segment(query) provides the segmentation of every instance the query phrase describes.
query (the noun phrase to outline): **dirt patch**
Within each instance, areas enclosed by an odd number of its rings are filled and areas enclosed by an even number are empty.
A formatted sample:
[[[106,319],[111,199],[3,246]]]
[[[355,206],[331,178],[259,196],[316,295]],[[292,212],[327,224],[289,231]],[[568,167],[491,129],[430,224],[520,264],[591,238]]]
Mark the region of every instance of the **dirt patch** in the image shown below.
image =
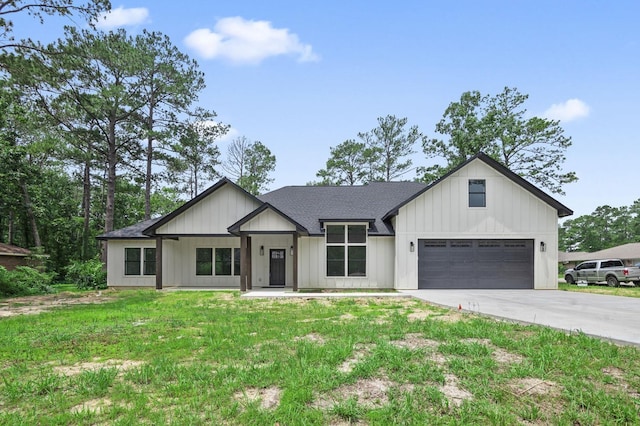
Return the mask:
[[[447,363],[447,359],[444,355],[439,352],[434,352],[428,355],[430,356],[427,359],[439,365],[444,365]]]
[[[353,371],[354,366],[371,353],[372,349],[375,345],[368,345],[356,344],[354,348],[354,352],[351,358],[346,360],[338,367],[338,371],[345,373],[349,373]]]
[[[400,340],[390,341],[389,343],[397,347],[408,348],[406,349],[414,350],[424,348],[436,348],[439,346],[439,342],[429,339],[425,339],[421,334],[417,333],[412,333],[405,335],[404,339]]]
[[[281,394],[281,390],[276,387],[270,387],[268,388],[249,388],[242,391],[239,391],[234,394],[234,399],[251,403],[259,401],[262,409],[269,410],[277,408],[280,402]]]
[[[126,371],[137,367],[143,364],[143,361],[121,360],[113,359],[115,360],[108,360],[100,362],[95,361],[91,362],[78,363],[70,366],[54,366],[53,371],[58,374],[65,376],[72,376],[80,374],[86,371],[97,371],[104,368],[116,368],[120,371]]]
[[[104,303],[115,299],[105,294],[109,292],[97,291],[99,292],[81,293],[71,293],[67,292],[49,295],[45,295],[22,297],[8,299],[0,302],[0,318],[21,315],[35,315],[59,307],[75,305]]]
[[[544,396],[549,395],[556,396],[560,394],[560,386],[553,382],[534,378],[522,378],[513,380],[509,385],[512,391],[516,396],[529,395],[539,395]]]
[[[492,351],[492,356],[495,361],[501,364],[509,364],[520,363],[524,361],[524,359],[521,355],[512,353],[500,348],[492,347],[493,353]]]
[[[311,404],[312,407],[325,410],[354,397],[359,405],[369,409],[381,407],[388,404],[389,400],[387,392],[393,388],[397,388],[402,391],[412,391],[414,386],[409,384],[398,386],[397,383],[391,381],[386,378],[372,378],[368,379],[359,379],[356,383],[348,385],[344,385],[328,393],[328,395],[319,397]]]
[[[104,409],[111,406],[112,404],[111,400],[105,398],[103,399],[95,399],[84,402],[71,408],[71,413],[75,414],[83,412],[87,412],[95,414],[99,414]]]
[[[602,369],[603,373],[608,376],[615,380],[615,383],[609,383],[605,384],[605,388],[610,392],[623,391],[628,395],[633,398],[640,398],[640,391],[636,391],[633,387],[628,384],[624,377],[624,372],[618,368],[614,367],[606,367]]]
[[[472,398],[473,396],[471,393],[463,389],[458,386],[458,379],[456,375],[450,374],[445,374],[445,383],[439,389],[444,395],[451,405],[453,405],[457,407],[461,406],[464,401]]]
[[[411,313],[407,315],[407,318],[409,322],[422,321],[431,316],[435,313],[431,311],[417,311]]]
[[[320,344],[324,344],[326,342],[325,338],[320,335],[316,333],[312,333],[301,337],[299,336],[294,338],[295,341],[299,341],[304,340],[311,342]]]
[[[352,314],[348,313],[342,315],[338,318],[342,321],[349,321],[357,319],[357,317]]]
[[[462,321],[466,321],[466,319],[463,314],[453,310],[448,313],[441,315],[437,315],[435,314],[431,316],[431,319],[445,322],[452,323]]]

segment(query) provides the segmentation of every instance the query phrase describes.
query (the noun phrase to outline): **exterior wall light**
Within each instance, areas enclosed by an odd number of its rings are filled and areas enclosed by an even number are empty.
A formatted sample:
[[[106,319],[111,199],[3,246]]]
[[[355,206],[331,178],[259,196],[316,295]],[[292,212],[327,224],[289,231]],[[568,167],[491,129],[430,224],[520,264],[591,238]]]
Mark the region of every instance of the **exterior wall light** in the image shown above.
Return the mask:
[[[260,256],[262,256],[264,255],[264,247],[262,244],[260,247],[260,252],[259,250]]]
[[[415,245],[413,241],[411,241],[409,245],[410,252],[414,252],[415,250]]]
[[[540,243],[540,252],[546,252],[546,243],[542,241]]]
[[[293,256],[294,254],[294,248],[292,244],[290,247],[290,255]]]

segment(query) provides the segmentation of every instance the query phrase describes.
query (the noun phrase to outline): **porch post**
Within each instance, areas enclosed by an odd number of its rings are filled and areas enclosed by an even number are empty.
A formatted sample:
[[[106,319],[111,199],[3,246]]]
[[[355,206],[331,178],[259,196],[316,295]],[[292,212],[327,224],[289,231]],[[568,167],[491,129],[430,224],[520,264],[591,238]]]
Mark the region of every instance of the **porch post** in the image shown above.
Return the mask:
[[[163,287],[163,280],[162,249],[162,237],[158,236],[156,238],[156,259],[155,257],[156,265],[156,290],[161,290]]]
[[[246,271],[247,280],[247,284],[246,282],[247,288],[248,290],[252,290],[252,239],[251,237],[247,237],[247,252],[245,257],[246,257],[246,266],[247,272]]]
[[[248,244],[248,237],[245,235],[241,235],[241,252],[240,275],[240,289],[243,293],[247,290],[247,270],[248,252],[247,248]]]
[[[292,236],[293,242],[293,260],[292,258],[293,264],[293,291],[296,292],[298,291],[298,234],[294,232]]]

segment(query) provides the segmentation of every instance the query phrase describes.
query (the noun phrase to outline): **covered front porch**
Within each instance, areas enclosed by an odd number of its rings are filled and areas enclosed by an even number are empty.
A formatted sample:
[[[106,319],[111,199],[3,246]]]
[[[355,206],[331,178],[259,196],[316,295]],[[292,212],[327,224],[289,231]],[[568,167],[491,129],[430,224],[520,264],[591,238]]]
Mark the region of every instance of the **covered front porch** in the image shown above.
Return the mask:
[[[280,234],[247,234],[240,235],[241,247],[240,290],[245,291],[254,289],[283,288],[289,288],[294,291],[298,291],[298,233]]]
[[[298,236],[297,232],[271,233],[243,233],[239,236],[217,236],[213,237],[187,236],[155,237],[155,288],[232,289],[248,290],[273,288],[298,290]]]

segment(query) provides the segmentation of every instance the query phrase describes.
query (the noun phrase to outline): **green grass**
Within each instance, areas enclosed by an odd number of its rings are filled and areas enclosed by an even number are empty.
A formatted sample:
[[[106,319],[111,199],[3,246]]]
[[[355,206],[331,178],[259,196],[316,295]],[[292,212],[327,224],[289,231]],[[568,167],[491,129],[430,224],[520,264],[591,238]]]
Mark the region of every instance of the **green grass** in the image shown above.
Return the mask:
[[[256,424],[304,425],[358,422],[365,424],[607,424],[639,424],[640,354],[636,347],[618,346],[580,334],[569,335],[548,328],[507,323],[436,307],[414,299],[380,298],[344,299],[244,299],[236,292],[198,292],[108,291],[105,303],[59,307],[45,313],[0,318],[0,425],[149,424]]]
[[[587,286],[580,286],[573,284],[568,284],[561,282],[557,285],[559,290],[568,291],[589,293],[630,297],[640,297],[640,288],[632,285],[621,284],[619,287],[609,287],[605,284],[590,284]]]

